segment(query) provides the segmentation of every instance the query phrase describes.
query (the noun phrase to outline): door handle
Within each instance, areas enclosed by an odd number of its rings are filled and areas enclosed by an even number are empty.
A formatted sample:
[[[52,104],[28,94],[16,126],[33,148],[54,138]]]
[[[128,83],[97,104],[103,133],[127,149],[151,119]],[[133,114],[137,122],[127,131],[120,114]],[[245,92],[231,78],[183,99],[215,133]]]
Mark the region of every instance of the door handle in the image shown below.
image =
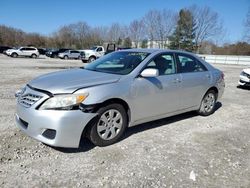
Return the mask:
[[[174,83],[180,83],[182,81],[178,78],[175,78],[173,82]]]
[[[206,76],[209,80],[211,77],[208,73]]]

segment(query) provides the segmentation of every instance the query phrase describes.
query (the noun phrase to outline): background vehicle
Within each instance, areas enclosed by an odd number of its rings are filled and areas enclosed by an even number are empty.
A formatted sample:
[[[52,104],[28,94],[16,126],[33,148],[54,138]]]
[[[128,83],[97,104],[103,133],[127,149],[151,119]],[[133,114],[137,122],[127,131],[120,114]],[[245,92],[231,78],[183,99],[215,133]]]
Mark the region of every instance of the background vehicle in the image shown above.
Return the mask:
[[[46,53],[46,56],[53,58],[57,58],[59,53],[62,53],[68,50],[71,50],[67,48],[60,48],[62,49],[51,50]]]
[[[68,50],[62,53],[59,53],[58,56],[59,58],[64,59],[80,59],[81,57],[80,52],[76,50]]]
[[[238,81],[239,86],[246,86],[250,87],[250,68],[246,68],[248,69],[243,69],[241,73],[240,74],[240,78],[239,83]]]
[[[223,73],[206,62],[193,54],[179,51],[173,51],[146,49],[139,49],[135,50],[128,50],[118,51],[104,56],[89,64],[81,69],[75,69],[47,74],[31,81],[21,90],[16,93],[17,99],[17,107],[16,122],[20,129],[30,136],[47,144],[55,146],[68,147],[78,147],[82,136],[87,136],[95,145],[104,146],[112,144],[119,140],[127,127],[162,118],[171,116],[190,111],[196,111],[203,116],[207,116],[213,113],[216,108],[216,101],[222,96],[225,86]]]
[[[45,55],[48,50],[45,48],[38,48],[39,54],[41,55]]]
[[[4,53],[6,50],[11,49],[12,49],[12,47],[6,46],[0,46],[0,53]]]
[[[105,53],[104,47],[102,46],[95,46],[90,49],[84,50],[80,50],[81,54],[81,57],[83,62],[91,62],[104,55]]]
[[[28,57],[37,58],[39,55],[38,49],[34,47],[21,47],[18,49],[10,49],[6,51],[6,53],[8,56],[15,57],[15,58],[19,56],[24,56]]]

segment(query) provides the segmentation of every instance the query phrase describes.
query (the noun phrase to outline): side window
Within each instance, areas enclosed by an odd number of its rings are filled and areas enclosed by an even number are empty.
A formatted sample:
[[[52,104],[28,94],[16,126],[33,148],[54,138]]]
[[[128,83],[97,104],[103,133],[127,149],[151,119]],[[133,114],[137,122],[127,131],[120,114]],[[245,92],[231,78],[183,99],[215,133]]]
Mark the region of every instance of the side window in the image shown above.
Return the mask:
[[[101,52],[102,50],[102,48],[100,46],[97,50],[97,52]]]
[[[32,48],[27,48],[28,51],[34,51],[36,49]]]
[[[177,57],[179,64],[179,72],[183,73],[194,72],[200,72],[207,71],[206,67],[200,62],[195,58],[188,55],[186,55],[180,54],[182,55],[177,55]]]
[[[175,74],[176,72],[176,66],[173,55],[169,54],[162,54],[157,56],[150,62],[149,63],[146,68],[154,68],[159,70],[159,75],[164,75]]]

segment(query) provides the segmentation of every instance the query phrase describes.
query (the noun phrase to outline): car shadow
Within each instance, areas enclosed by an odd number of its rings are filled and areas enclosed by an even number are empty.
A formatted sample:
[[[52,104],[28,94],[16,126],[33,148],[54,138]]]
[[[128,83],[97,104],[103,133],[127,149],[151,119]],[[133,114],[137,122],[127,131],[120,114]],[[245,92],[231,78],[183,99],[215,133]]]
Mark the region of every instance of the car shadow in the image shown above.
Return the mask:
[[[239,89],[246,90],[250,90],[250,87],[244,86],[239,86],[238,84],[237,88]]]
[[[163,126],[166,126],[175,122],[181,121],[183,120],[197,116],[199,116],[197,112],[195,111],[190,111],[192,112],[188,112],[181,114],[165,118],[153,121],[141,124],[131,127],[128,128],[124,134],[123,138],[120,140],[123,140],[131,136],[132,135],[145,131]],[[217,102],[215,106],[215,112],[214,112],[215,114],[217,110],[222,107],[222,103],[221,102]]]
[[[58,147],[48,146],[51,147],[56,150],[64,153],[75,153],[86,152],[94,148],[95,147],[97,147],[86,138],[82,138],[81,140],[78,148],[66,148]]]
[[[197,112],[193,111],[192,111],[190,112],[189,112],[173,116],[157,120],[141,124],[132,127],[128,127],[123,136],[119,141],[119,142],[135,134],[145,131],[163,126],[166,126],[175,122],[176,122],[190,118],[197,116],[198,116]],[[65,153],[73,153],[86,152],[96,147],[95,145],[90,142],[87,138],[83,138],[80,143],[79,146],[79,148],[69,148],[51,147],[58,151]],[[217,101],[215,108],[215,114],[217,110],[222,107],[222,103],[218,102]]]

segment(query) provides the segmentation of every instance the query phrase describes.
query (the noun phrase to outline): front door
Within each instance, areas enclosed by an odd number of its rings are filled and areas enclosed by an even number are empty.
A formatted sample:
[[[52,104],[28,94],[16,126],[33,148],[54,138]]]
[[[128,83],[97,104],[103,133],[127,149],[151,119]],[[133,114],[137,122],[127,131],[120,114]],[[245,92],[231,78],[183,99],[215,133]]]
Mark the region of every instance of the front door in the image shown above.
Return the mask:
[[[149,62],[145,69],[148,68],[154,68],[159,70],[159,76],[155,77],[141,77],[135,78],[134,82],[131,89],[132,94],[133,98],[133,107],[134,111],[132,112],[134,117],[133,121],[139,121],[146,118],[155,117],[170,113],[176,111],[180,109],[180,101],[179,97],[180,89],[181,78],[180,74],[177,74],[177,70],[175,61],[172,53],[163,53],[165,54],[158,55]]]

